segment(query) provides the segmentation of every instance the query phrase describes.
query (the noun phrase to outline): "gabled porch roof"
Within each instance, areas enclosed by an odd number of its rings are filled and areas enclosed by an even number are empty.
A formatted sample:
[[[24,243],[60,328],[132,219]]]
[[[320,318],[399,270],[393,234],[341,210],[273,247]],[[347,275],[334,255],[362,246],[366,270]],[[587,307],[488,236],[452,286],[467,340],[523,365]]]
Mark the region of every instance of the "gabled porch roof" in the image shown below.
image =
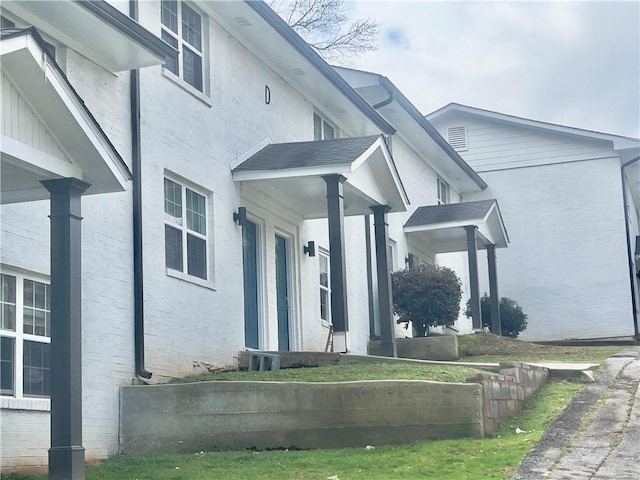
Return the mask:
[[[72,177],[85,181],[91,184],[86,194],[122,191],[131,175],[123,160],[56,63],[45,52],[43,41],[34,28],[2,33],[0,45],[3,87],[3,95],[8,95],[3,104],[4,111],[14,105],[23,113],[16,111],[3,116],[2,132],[1,153],[1,203],[48,199],[50,194],[39,182],[43,180]]]
[[[259,185],[264,184],[276,189],[294,201],[296,209],[300,211],[304,218],[323,218],[327,216],[326,184],[323,178],[330,175],[341,175],[347,178],[344,184],[344,216],[371,214],[370,207],[376,205],[388,205],[393,212],[405,211],[409,202],[391,156],[382,136],[373,136],[317,141],[270,144],[244,159],[239,159],[232,168],[233,179],[237,181],[254,182]]]
[[[404,225],[404,231],[409,237],[426,244],[433,253],[440,253],[459,252],[467,250],[467,235],[465,227],[470,226],[477,226],[478,248],[483,250],[487,244],[492,244],[499,248],[506,248],[509,241],[507,232],[496,199],[431,206],[419,207],[411,216]]]

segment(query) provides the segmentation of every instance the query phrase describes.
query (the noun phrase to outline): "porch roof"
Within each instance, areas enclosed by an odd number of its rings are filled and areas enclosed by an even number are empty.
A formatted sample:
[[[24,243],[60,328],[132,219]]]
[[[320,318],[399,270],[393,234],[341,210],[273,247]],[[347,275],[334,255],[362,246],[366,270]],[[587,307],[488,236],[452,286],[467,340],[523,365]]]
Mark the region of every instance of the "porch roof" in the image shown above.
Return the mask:
[[[327,216],[326,187],[323,177],[330,175],[343,175],[346,179],[344,186],[344,215],[361,215],[371,213],[370,207],[376,205],[389,205],[392,211],[406,211],[408,200],[392,158],[382,136],[372,136],[316,141],[270,144],[237,160],[231,167],[234,181],[251,182],[273,188],[295,202],[295,207],[306,218],[323,218]]]
[[[493,244],[498,248],[506,248],[509,241],[508,235],[496,199],[479,201],[420,207],[414,212],[404,225],[404,232],[416,241],[425,243],[428,249],[434,253],[444,253],[466,251],[467,245],[466,226],[478,226],[478,248],[483,249],[489,244]]]
[[[6,125],[1,135],[1,204],[44,199],[49,198],[49,193],[39,181],[56,178],[74,177],[92,184],[85,194],[123,191],[132,174],[115,148],[54,60],[46,52],[42,38],[33,27],[24,30],[3,31],[0,42],[1,65],[5,91],[10,96],[3,108],[8,108],[9,102],[18,106],[24,119],[19,121],[18,112],[9,117],[12,125]]]

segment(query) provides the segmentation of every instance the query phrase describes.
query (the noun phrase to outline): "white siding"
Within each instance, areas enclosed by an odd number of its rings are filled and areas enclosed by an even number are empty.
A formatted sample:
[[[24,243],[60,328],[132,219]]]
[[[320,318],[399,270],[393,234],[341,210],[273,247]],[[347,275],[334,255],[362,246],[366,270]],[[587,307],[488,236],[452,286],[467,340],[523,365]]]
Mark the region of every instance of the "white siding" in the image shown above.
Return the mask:
[[[468,150],[460,153],[470,166],[480,173],[489,171],[520,167],[560,163],[607,157],[611,155],[611,147],[600,141],[536,131],[531,129],[478,118],[474,116],[450,114],[443,121],[433,121],[439,132],[446,137],[447,127],[466,125],[468,134]]]

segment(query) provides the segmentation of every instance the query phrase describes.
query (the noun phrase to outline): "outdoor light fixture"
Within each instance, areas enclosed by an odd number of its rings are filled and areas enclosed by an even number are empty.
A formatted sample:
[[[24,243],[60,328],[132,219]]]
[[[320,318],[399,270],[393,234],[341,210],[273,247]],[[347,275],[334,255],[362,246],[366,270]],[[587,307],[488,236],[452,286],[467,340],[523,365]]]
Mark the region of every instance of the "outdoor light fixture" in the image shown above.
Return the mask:
[[[407,257],[405,257],[405,263],[407,267],[407,268],[412,269],[415,265],[415,258],[413,254],[409,253]]]
[[[309,255],[309,257],[315,257],[316,253],[315,248],[315,242],[313,241],[309,241],[306,246],[303,247],[303,251],[304,253]]]
[[[246,223],[247,218],[246,213],[246,207],[238,207],[238,211],[233,213],[233,221],[239,225],[243,227]]]

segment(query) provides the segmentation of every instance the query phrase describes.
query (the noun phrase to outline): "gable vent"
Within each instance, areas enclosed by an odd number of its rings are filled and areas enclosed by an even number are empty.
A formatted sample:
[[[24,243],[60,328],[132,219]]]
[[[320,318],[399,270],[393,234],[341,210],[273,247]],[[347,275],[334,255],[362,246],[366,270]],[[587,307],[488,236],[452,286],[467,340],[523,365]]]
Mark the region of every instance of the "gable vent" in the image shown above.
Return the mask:
[[[452,127],[447,127],[447,142],[457,151],[463,151],[468,149],[468,145],[467,126],[456,126]]]

